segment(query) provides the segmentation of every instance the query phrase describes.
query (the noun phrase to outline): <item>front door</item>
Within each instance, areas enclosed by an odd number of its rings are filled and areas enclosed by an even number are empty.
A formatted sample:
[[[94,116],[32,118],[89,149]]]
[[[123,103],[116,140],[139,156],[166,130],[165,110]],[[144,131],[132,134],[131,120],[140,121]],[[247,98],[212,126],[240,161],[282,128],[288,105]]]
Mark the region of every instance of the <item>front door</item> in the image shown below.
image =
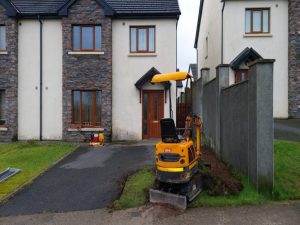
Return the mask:
[[[143,111],[143,124],[142,129],[143,135],[143,139],[155,138],[159,138],[160,136],[160,121],[164,116],[164,92],[162,91],[143,91],[143,105],[142,103]]]

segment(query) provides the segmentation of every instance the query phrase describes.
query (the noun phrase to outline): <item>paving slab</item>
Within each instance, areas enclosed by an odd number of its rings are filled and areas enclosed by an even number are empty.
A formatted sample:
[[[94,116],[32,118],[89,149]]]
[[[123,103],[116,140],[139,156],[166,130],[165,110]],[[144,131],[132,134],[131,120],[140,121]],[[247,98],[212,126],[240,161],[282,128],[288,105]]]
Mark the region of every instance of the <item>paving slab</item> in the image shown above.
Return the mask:
[[[41,176],[31,184],[18,193],[5,204],[0,205],[0,216],[43,213],[48,212],[63,212],[83,210],[89,210],[109,207],[119,196],[122,190],[122,184],[128,175],[147,166],[153,166],[155,153],[154,142],[139,143],[132,144],[118,144],[101,147],[92,147],[84,146],[79,148],[73,153]]]

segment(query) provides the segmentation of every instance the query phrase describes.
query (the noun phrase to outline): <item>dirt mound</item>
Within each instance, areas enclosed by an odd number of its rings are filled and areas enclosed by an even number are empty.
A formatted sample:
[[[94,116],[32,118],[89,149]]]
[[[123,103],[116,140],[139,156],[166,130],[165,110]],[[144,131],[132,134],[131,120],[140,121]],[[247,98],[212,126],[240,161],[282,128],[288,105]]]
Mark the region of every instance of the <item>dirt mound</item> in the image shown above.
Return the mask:
[[[219,160],[213,150],[209,148],[205,147],[202,150],[202,161],[200,164],[200,170],[203,177],[204,184],[204,188],[208,194],[213,195],[229,195],[238,194],[243,188],[242,184],[241,179],[233,175],[232,171],[229,166]]]

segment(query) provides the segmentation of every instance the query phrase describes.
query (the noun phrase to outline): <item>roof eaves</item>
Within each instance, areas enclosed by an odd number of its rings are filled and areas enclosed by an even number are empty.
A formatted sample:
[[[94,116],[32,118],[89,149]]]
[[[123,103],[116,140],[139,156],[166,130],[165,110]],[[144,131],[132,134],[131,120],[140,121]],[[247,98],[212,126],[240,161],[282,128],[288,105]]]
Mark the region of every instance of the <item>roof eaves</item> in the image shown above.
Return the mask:
[[[153,13],[155,12],[149,13],[117,13],[119,12],[115,13],[114,18],[121,19],[151,19],[155,18],[166,19],[179,19],[180,13],[181,12],[163,13]]]
[[[198,20],[197,25],[195,40],[194,47],[195,48],[199,47],[198,46],[198,41],[200,29],[201,22],[203,9],[204,1],[205,0],[201,0],[201,2],[199,8]]]
[[[0,5],[2,5],[6,10],[7,17],[8,16],[15,16],[19,13],[20,13],[16,6],[10,1],[8,0],[0,0]]]

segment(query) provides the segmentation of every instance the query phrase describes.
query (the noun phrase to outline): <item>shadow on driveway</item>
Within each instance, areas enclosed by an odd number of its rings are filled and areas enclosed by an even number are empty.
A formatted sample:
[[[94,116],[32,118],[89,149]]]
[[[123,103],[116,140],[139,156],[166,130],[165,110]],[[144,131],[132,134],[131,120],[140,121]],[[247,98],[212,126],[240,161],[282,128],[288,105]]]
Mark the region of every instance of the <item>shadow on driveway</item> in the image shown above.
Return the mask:
[[[0,216],[4,216],[24,214],[33,214],[45,212],[60,212],[97,209],[109,206],[117,199],[121,192],[124,179],[131,173],[141,169],[148,165],[154,165],[154,158],[155,150],[154,145],[150,144],[144,145],[111,145],[99,148],[89,147],[81,147],[72,154],[41,176],[31,185],[20,192],[6,203],[0,206]]]

